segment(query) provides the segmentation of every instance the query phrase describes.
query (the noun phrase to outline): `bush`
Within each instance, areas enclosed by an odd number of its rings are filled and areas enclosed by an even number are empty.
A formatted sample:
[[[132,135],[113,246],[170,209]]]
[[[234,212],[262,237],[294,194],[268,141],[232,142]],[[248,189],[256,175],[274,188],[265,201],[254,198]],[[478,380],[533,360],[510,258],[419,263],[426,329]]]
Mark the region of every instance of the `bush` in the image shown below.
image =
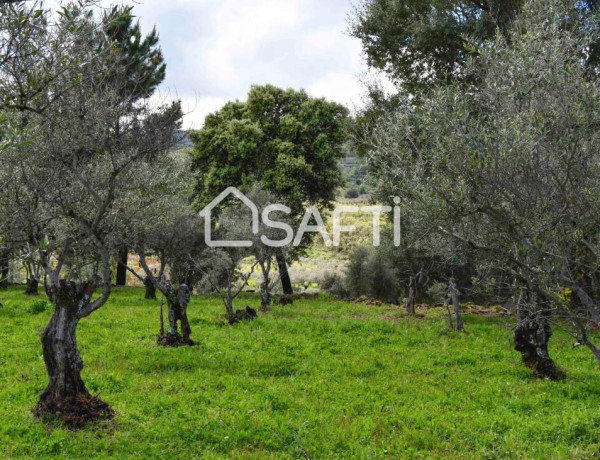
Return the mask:
[[[359,192],[355,189],[353,188],[346,191],[345,198],[350,199],[355,199],[359,197]]]
[[[50,304],[48,301],[44,300],[36,300],[36,301],[32,303],[28,309],[28,312],[35,315],[35,314],[39,314],[44,312],[50,309]]]
[[[343,299],[346,299],[350,297],[346,284],[345,280],[340,274],[330,271],[325,274],[322,279],[320,285],[321,289],[333,295]]]
[[[368,289],[365,295],[388,303],[398,303],[400,294],[399,283],[397,272],[388,256],[388,252],[380,248],[376,248],[369,254],[369,258],[367,262],[366,271],[368,282]]]
[[[319,286],[322,290],[329,291],[333,287],[336,282],[340,280],[340,276],[334,272],[330,271],[326,271],[328,272],[324,273],[320,281],[319,282]]]
[[[330,289],[327,291],[331,294],[339,298],[344,299],[348,299],[351,297],[348,290],[343,278],[337,277]]]
[[[443,303],[445,299],[447,291],[448,285],[447,283],[439,282],[433,282],[426,291],[426,296],[431,302],[436,303]]]
[[[388,251],[383,248],[372,248],[360,247],[351,253],[347,272],[342,284],[344,289],[352,299],[362,296],[383,301],[389,303],[398,303],[400,295],[400,289],[396,270],[392,262],[389,257]],[[340,287],[334,283],[334,285],[338,290]]]
[[[369,290],[369,284],[367,274],[367,264],[369,256],[369,250],[364,247],[360,247],[353,251],[350,255],[349,263],[345,278],[344,283],[348,292],[351,297],[358,297],[366,294]]]

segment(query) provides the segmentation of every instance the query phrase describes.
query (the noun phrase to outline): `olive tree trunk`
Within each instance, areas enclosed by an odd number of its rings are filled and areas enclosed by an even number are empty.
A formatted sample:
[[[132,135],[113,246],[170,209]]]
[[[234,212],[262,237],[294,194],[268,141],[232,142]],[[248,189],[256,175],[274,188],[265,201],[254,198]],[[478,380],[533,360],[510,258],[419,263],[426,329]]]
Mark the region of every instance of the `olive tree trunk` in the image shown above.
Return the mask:
[[[167,299],[168,310],[169,328],[168,336],[172,339],[179,339],[182,344],[192,345],[194,341],[190,340],[191,330],[187,316],[187,309],[190,299],[190,291],[186,284],[180,285],[178,289],[175,289],[169,284],[163,293]],[[181,337],[178,331],[178,321],[181,326]]]
[[[448,289],[454,309],[456,320],[456,331],[464,331],[464,324],[462,316],[460,309],[460,305],[458,300],[458,296],[455,283],[451,279],[448,285]]]
[[[26,280],[26,289],[25,294],[31,296],[37,296],[39,293],[39,281],[40,280],[35,277],[31,277]]]
[[[422,291],[429,281],[429,277],[421,270],[415,275],[410,277],[409,286],[409,291],[407,303],[406,308],[407,313],[412,315],[415,314],[416,304]]]
[[[109,418],[114,414],[109,406],[98,398],[91,396],[86,387],[81,377],[83,362],[78,351],[76,334],[79,320],[91,312],[89,308],[89,300],[95,287],[88,284],[84,285],[61,280],[59,284],[48,289],[48,293],[54,304],[55,310],[41,338],[44,359],[49,379],[49,383],[43,392],[35,409],[35,413],[39,416],[53,415],[71,425],[82,426],[90,419]]]
[[[535,376],[539,378],[547,378],[553,380],[559,380],[565,377],[564,371],[559,368],[549,356],[548,345],[552,332],[549,320],[551,314],[550,309],[546,302],[541,299],[525,287],[521,292],[518,304],[518,322],[514,334],[515,349],[521,353],[523,363],[532,370]]]
[[[143,283],[145,287],[145,299],[150,300],[156,300],[156,288],[154,284],[150,278],[146,276]]]
[[[8,279],[10,271],[10,252],[4,249],[0,249],[0,289],[8,288]]]
[[[411,276],[409,283],[409,290],[406,308],[407,313],[411,315],[415,314],[415,309],[416,301],[418,293],[417,283],[416,282],[415,277]]]
[[[261,301],[261,310],[263,311],[267,311],[270,309],[271,303],[271,293],[269,288],[269,284],[268,280],[261,283],[260,291]]]
[[[272,300],[272,288],[273,284],[270,278],[270,274],[272,266],[273,259],[270,255],[263,260],[259,261],[259,263],[262,273],[263,280],[260,286],[261,305],[261,309],[264,313],[270,309]]]
[[[191,333],[191,328],[187,316],[187,309],[190,299],[191,293],[189,287],[185,284],[181,284],[176,290],[171,282],[164,275],[161,270],[159,277],[155,276],[146,261],[145,251],[140,247],[138,251],[140,264],[146,274],[144,282],[147,288],[148,294],[148,284],[152,284],[155,290],[159,290],[163,294],[167,301],[168,310],[169,330],[166,335],[162,335],[162,330],[157,343],[166,346],[193,345],[196,344],[190,339]],[[181,325],[181,336],[178,331],[178,321]]]
[[[236,322],[236,317],[234,309],[233,303],[235,296],[233,292],[233,287],[232,280],[231,271],[228,270],[228,279],[226,296],[225,301],[225,305],[226,313],[228,321],[232,324]]]
[[[54,313],[42,336],[43,355],[49,377],[49,384],[40,399],[46,405],[58,403],[64,398],[74,398],[81,394],[88,394],[80,375],[83,365],[77,348],[76,331],[79,320],[76,314],[78,301],[75,290],[68,286],[63,285],[57,297]]]

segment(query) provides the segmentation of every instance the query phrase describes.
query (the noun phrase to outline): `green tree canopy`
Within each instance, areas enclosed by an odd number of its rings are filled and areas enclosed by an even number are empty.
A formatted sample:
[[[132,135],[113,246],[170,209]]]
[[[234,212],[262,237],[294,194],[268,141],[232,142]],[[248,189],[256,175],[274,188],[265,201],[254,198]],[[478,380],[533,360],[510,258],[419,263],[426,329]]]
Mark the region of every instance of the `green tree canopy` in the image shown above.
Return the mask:
[[[428,89],[442,82],[448,82],[456,77],[471,51],[465,37],[470,37],[480,43],[493,37],[498,28],[504,32],[510,27],[510,23],[521,10],[524,0],[363,0],[355,9],[350,25],[350,33],[361,41],[369,66],[386,72],[398,86],[402,86],[412,94]]]
[[[514,20],[522,10],[525,0],[360,0],[350,20],[350,33],[361,41],[369,66],[385,72],[398,87],[417,97],[425,90],[429,90],[442,83],[447,83],[463,77],[463,69],[468,57],[479,52],[486,42],[493,39],[498,29],[506,38]],[[584,22],[574,21],[576,27],[597,28],[596,20],[584,13],[591,11],[597,12],[600,5],[600,0],[571,0],[571,5],[584,14]],[[600,59],[600,43],[595,41],[590,45],[586,58],[592,67],[596,68]]]
[[[143,36],[138,22],[134,22],[133,7],[129,6],[115,6],[105,12],[102,18],[102,29],[109,43],[116,49],[120,51],[122,60],[112,73],[111,77],[125,83],[124,90],[136,98],[148,98],[165,79],[166,67],[161,49],[158,45],[159,37],[155,27],[148,35]]]
[[[100,45],[110,47],[115,51],[114,55],[117,61],[108,74],[107,81],[113,85],[117,82],[123,96],[130,99],[134,102],[151,96],[157,88],[165,79],[166,67],[161,49],[158,45],[159,38],[155,27],[148,35],[143,36],[138,21],[134,22],[133,6],[113,6],[102,15]],[[126,265],[128,252],[126,248],[121,248],[119,256],[122,263],[117,265],[116,285],[125,285],[127,281]]]
[[[515,331],[515,347],[538,376],[560,378],[562,374],[548,358],[547,342],[551,334],[548,318],[553,315],[564,320],[563,324],[578,341],[591,349],[600,365],[600,349],[589,340],[586,324],[600,324],[600,233],[600,155],[597,146],[599,142],[600,81],[590,76],[581,56],[599,36],[593,29],[564,27],[565,18],[576,16],[572,4],[564,0],[531,0],[507,38],[498,37],[475,58],[469,60],[466,69],[475,76],[473,85],[448,85],[430,93],[417,106],[407,103],[388,116],[374,132],[372,159],[389,193],[401,197],[405,215],[424,236],[431,229],[443,238],[470,246],[479,262],[509,272],[522,292],[519,304],[519,323]],[[564,294],[565,287],[574,292],[567,301]]]
[[[246,102],[230,102],[219,111],[206,116],[204,128],[189,135],[194,143],[192,168],[197,174],[195,197],[197,206],[202,207],[211,201],[228,186],[235,186],[248,191],[252,185],[258,183],[265,189],[285,199],[295,215],[301,213],[305,203],[326,207],[334,199],[336,188],[342,184],[342,177],[337,162],[344,156],[342,146],[345,139],[344,123],[348,112],[342,105],[322,99],[309,97],[305,91],[285,90],[270,85],[252,87]]]

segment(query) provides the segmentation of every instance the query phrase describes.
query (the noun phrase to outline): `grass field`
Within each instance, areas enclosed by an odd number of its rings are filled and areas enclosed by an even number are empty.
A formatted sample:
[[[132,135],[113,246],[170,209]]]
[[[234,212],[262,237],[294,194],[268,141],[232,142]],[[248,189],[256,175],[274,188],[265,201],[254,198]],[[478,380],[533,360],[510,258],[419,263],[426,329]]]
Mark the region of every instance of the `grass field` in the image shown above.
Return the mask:
[[[589,352],[570,348],[571,340],[558,332],[552,340],[552,353],[557,362],[569,370],[569,379],[559,383],[534,380],[511,347],[510,319],[467,315],[465,335],[449,331],[445,319],[431,310],[424,319],[406,319],[399,308],[340,302],[323,297],[296,301],[293,306],[277,307],[254,322],[228,326],[221,320],[222,306],[217,298],[194,297],[189,309],[194,338],[201,346],[168,350],[154,345],[158,324],[158,303],[144,300],[141,288],[118,289],[107,305],[79,325],[79,347],[85,363],[84,377],[89,389],[111,404],[118,413],[113,421],[90,425],[78,433],[34,419],[29,411],[47,382],[38,337],[51,312],[33,314],[27,310],[32,301],[15,288],[0,295],[0,458],[210,458],[374,458],[589,458],[600,446],[600,375]],[[239,303],[257,306],[258,298],[244,297]]]

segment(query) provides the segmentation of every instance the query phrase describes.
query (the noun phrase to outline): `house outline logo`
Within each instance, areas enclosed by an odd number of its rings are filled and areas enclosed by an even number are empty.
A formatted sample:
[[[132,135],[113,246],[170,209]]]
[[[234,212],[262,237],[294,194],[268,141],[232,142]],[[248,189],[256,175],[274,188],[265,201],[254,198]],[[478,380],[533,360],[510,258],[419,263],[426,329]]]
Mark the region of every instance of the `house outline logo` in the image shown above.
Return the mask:
[[[380,221],[382,215],[393,211],[393,244],[397,247],[401,245],[401,199],[395,196],[394,200],[395,207],[378,205],[364,206],[337,206],[333,213],[333,244],[317,207],[311,206],[307,208],[294,239],[294,230],[289,224],[270,219],[268,215],[272,212],[282,212],[289,215],[292,209],[282,204],[271,204],[262,209],[262,223],[267,227],[285,231],[288,236],[282,240],[273,240],[264,235],[259,239],[263,244],[270,247],[282,247],[291,244],[299,246],[305,233],[320,233],[326,246],[339,246],[341,233],[350,233],[356,231],[356,226],[341,225],[341,213],[348,213],[365,212],[372,214],[373,234],[373,246],[380,246]],[[256,241],[248,240],[212,240],[212,210],[222,202],[231,194],[249,208],[252,214],[252,233],[258,236],[260,225],[260,213],[257,205],[237,188],[233,187],[228,187],[200,211],[199,216],[204,218],[204,239],[207,246],[211,248],[248,248],[253,246]],[[317,221],[317,225],[310,225],[311,218]]]
[[[254,243],[248,240],[228,241],[216,240],[212,241],[212,230],[211,226],[212,220],[212,210],[230,195],[234,196],[248,207],[252,213],[252,233],[256,235],[259,231],[259,212],[257,207],[251,200],[235,187],[228,187],[212,201],[200,211],[199,215],[204,218],[205,234],[205,243],[210,247],[251,247]]]

